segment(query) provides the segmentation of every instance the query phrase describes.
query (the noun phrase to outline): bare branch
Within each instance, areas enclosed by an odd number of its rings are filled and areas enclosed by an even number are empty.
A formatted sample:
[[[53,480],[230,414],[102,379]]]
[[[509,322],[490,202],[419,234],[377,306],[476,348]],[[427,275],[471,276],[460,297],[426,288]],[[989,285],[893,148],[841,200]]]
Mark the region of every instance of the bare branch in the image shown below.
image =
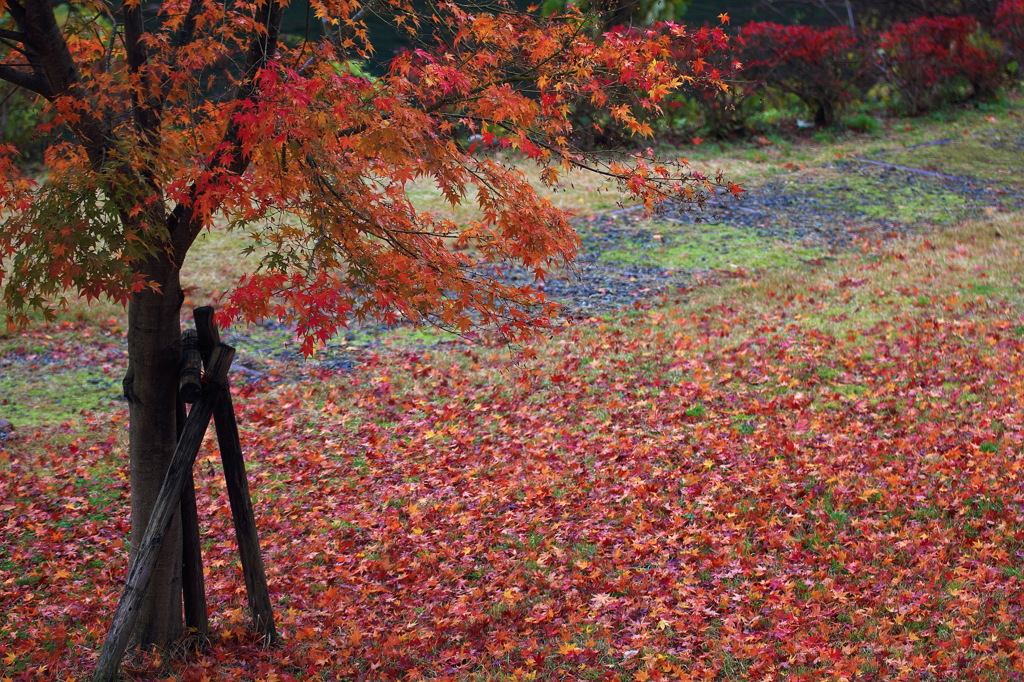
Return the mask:
[[[104,70],[109,73],[111,66],[111,62],[113,51],[118,34],[118,24],[116,15],[111,15],[112,26],[104,58]]]
[[[14,85],[31,91],[41,95],[46,96],[49,91],[48,84],[37,74],[29,72],[6,65],[0,65],[0,79]]]
[[[365,20],[371,14],[375,14],[377,9],[383,5],[383,0],[368,0],[350,17],[347,22],[341,22],[333,31],[324,21],[325,39],[333,45],[339,57],[346,52],[343,45],[346,39],[350,39],[354,33],[352,27],[355,24]]]
[[[23,32],[17,31],[12,31],[5,29],[0,29],[0,38],[11,40],[17,42],[23,42],[27,36],[27,34]]]
[[[38,92],[49,99],[68,93],[80,80],[79,73],[57,22],[51,3],[46,0],[29,0],[23,5],[9,2],[8,9],[25,36],[22,42],[25,47],[27,57],[36,75],[47,85]]]
[[[125,3],[122,14],[125,28],[124,32],[127,63],[130,71],[141,77],[143,92],[137,92],[133,95],[134,103],[134,114],[136,126],[150,145],[158,144],[162,104],[160,100],[155,97],[150,82],[151,78],[143,71],[149,59],[145,38],[146,31],[141,3]]]

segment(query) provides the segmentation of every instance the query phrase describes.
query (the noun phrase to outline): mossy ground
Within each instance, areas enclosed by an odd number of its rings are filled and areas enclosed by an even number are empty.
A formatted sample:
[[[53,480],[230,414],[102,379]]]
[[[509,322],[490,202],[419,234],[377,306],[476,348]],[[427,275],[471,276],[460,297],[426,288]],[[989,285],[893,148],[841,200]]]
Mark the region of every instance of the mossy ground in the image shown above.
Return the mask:
[[[667,222],[648,223],[629,248],[615,248],[601,253],[602,260],[624,264],[651,265],[670,270],[711,270],[732,268],[763,269],[796,264],[803,260],[821,257],[822,250],[782,240],[765,239],[752,231],[723,224],[686,224]]]
[[[63,321],[20,332],[0,332],[0,417],[14,423],[17,429],[43,427],[77,419],[82,410],[108,410],[121,400],[124,352],[123,331],[116,319],[99,318],[92,321]]]
[[[56,424],[77,419],[83,410],[108,410],[121,400],[121,383],[119,377],[98,374],[94,368],[72,370],[56,367],[50,368],[43,367],[30,371],[11,369],[0,376],[0,396],[0,414],[19,428],[31,428]]]
[[[811,196],[825,208],[880,221],[917,225],[921,224],[946,225],[965,219],[978,210],[976,204],[984,198],[967,187],[953,186],[939,178],[903,170],[851,162],[802,173],[796,180],[794,190]]]
[[[83,411],[112,410],[121,399],[121,368],[103,368],[90,365],[78,368],[31,359],[33,354],[14,356],[9,343],[0,343],[0,355],[6,357],[0,377],[0,417],[14,424],[17,429],[51,426],[78,419]]]

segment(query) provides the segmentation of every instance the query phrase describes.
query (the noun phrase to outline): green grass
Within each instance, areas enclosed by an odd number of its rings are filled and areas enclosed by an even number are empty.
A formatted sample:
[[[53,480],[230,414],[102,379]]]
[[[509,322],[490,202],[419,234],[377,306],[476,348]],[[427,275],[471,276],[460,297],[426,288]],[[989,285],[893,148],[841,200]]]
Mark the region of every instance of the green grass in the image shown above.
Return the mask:
[[[925,169],[940,173],[1018,188],[1024,185],[1024,138],[1018,122],[991,123],[989,128],[972,135],[956,135],[949,143],[923,146],[878,156],[876,160],[888,163]]]
[[[700,224],[694,225],[664,222],[653,222],[645,225],[643,232],[651,238],[631,247],[607,250],[600,255],[603,260],[621,264],[651,265],[667,269],[692,270],[706,270],[732,268],[760,269],[795,265],[804,260],[820,257],[823,253],[820,249],[778,240],[766,239],[751,231],[722,224]]]
[[[945,225],[963,219],[972,214],[975,210],[960,192],[947,190],[941,183],[924,176],[911,176],[898,172],[897,177],[891,177],[880,167],[859,165],[852,172],[829,168],[803,172],[798,180],[793,181],[798,191],[805,192],[826,207],[855,215],[860,214],[871,219],[916,224]]]
[[[96,376],[96,372],[91,370],[43,371],[29,374],[13,373],[0,377],[0,394],[7,396],[17,396],[17,402],[0,405],[0,415],[20,426],[31,427],[48,425],[77,418],[83,410],[95,410],[110,409],[121,399],[120,379]]]
[[[737,143],[711,144],[672,150],[673,155],[689,156],[696,170],[721,170],[750,187],[781,176],[827,202],[833,201],[876,218],[937,225],[951,225],[967,214],[960,196],[928,183],[917,186],[880,184],[872,174],[860,176],[817,166],[847,157],[953,136],[957,142],[880,156],[881,161],[939,166],[943,172],[993,180],[1024,175],[1024,155],[1010,153],[1008,143],[1023,134],[1020,121],[1006,115],[1016,100],[1008,100],[990,109],[960,108],[943,118],[882,119],[879,138],[841,131],[828,143],[769,135],[766,144]],[[766,270],[777,274],[744,280],[707,293],[710,298],[729,296],[763,301],[768,291],[780,296],[804,286],[803,280],[819,282],[818,303],[794,312],[794,320],[807,327],[843,334],[884,321],[903,300],[894,299],[891,277],[869,275],[870,283],[854,288],[841,288],[845,264],[811,265],[822,253],[813,247],[777,240],[766,240],[744,230],[718,223],[691,225],[655,220],[640,224],[631,245],[605,251],[600,257],[612,265],[642,265],[680,271],[729,270]],[[120,358],[105,372],[99,367],[42,366],[34,370],[17,358],[29,352],[45,352],[45,340],[26,341],[17,335],[0,334],[0,356],[14,361],[0,371],[0,416],[30,427],[72,420],[83,410],[119,409],[120,380],[124,367]],[[186,307],[217,302],[254,260],[240,255],[248,237],[242,232],[217,231],[201,234],[184,265]],[[941,296],[980,297],[992,305],[1020,303],[1024,295],[1002,264],[1024,245],[1006,229],[998,257],[977,258],[978,249],[962,259],[964,268],[983,268],[989,279],[972,276],[970,284],[943,291]],[[356,352],[384,341],[384,345],[422,347],[459,338],[441,331],[400,328],[383,335],[355,329],[332,340],[335,350]],[[551,196],[559,206],[582,213],[605,211],[616,206],[616,195],[605,182],[580,175],[569,178]],[[246,332],[238,361],[259,367],[285,355],[293,358],[298,345],[285,333],[255,328]],[[117,305],[74,301],[66,319],[99,327],[119,339],[125,312]],[[923,283],[918,294],[906,298],[923,308],[945,305],[929,278],[935,265],[919,258],[920,265],[905,281]],[[412,183],[413,199],[422,210],[443,214],[450,210],[430,182]],[[959,240],[988,238],[1012,217],[1008,214],[972,224],[974,232],[957,232]],[[42,324],[37,330],[45,334],[58,327]],[[465,220],[467,208],[449,216]],[[865,279],[864,273],[852,273],[851,280]],[[801,164],[813,167],[793,173]],[[986,120],[995,113],[998,124]]]

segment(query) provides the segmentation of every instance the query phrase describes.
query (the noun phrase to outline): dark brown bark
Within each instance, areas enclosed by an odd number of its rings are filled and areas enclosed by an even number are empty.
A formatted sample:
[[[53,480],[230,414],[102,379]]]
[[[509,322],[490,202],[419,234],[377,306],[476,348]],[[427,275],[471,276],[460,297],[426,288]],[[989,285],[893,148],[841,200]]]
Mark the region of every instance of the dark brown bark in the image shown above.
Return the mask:
[[[133,561],[177,443],[177,394],[180,351],[180,308],[183,298],[177,268],[165,265],[147,267],[152,280],[160,284],[161,291],[144,290],[135,294],[129,304],[128,345],[129,364],[123,387],[130,409],[129,448],[132,516],[131,531],[131,556]],[[142,605],[134,638],[138,644],[167,645],[183,635],[182,594],[182,544],[180,515],[176,513],[169,527]]]

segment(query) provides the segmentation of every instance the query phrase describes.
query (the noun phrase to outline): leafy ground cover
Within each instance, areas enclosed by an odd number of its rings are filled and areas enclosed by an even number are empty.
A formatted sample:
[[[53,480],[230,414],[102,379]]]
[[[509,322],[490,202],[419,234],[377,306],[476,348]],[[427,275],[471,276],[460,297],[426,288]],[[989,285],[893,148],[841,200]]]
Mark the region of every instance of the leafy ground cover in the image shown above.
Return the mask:
[[[232,546],[229,510],[215,452],[208,443],[196,468],[214,638],[182,662],[140,653],[125,666],[128,679],[921,679],[1012,680],[1024,677],[1024,216],[1011,200],[975,206],[973,219],[917,226],[887,240],[879,230],[852,231],[852,249],[792,260],[766,270],[730,267],[689,274],[685,287],[623,312],[606,309],[555,329],[546,343],[524,349],[518,361],[506,348],[460,342],[366,346],[359,337],[337,341],[337,361],[297,369],[272,328],[259,332],[249,362],[260,371],[237,373],[237,405],[282,644],[268,651],[246,631],[244,584]],[[116,402],[45,427],[39,422],[0,442],[0,680],[85,679],[98,650],[126,570],[127,481],[122,466],[126,418]],[[117,320],[67,322],[6,340],[4,373],[99,367],[118,377],[121,340]],[[634,232],[662,226],[620,221]]]

